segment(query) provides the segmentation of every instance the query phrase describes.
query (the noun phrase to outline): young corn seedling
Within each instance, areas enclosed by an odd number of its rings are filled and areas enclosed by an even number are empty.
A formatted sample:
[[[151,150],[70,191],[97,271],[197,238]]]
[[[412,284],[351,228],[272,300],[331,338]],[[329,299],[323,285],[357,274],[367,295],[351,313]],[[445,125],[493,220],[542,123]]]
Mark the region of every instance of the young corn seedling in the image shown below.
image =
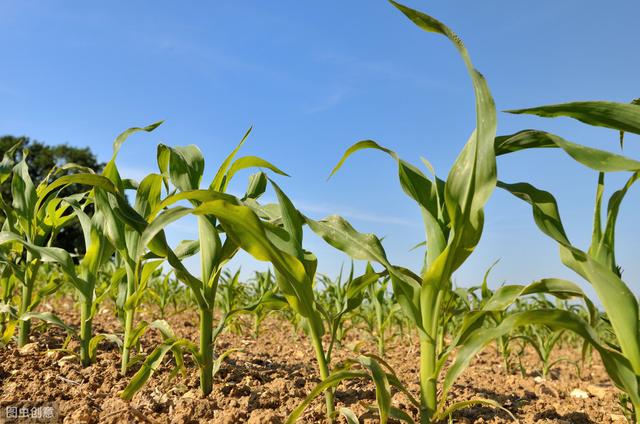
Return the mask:
[[[148,285],[148,289],[149,303],[158,306],[161,319],[165,319],[169,316],[178,314],[188,308],[185,289],[186,289],[173,274],[171,269],[168,273],[161,274],[156,277],[152,277]],[[169,308],[173,309],[170,314]]]
[[[20,161],[12,167],[11,191],[13,200],[11,206],[2,201],[4,220],[0,234],[0,244],[4,253],[4,263],[21,283],[20,305],[15,316],[19,319],[18,345],[23,346],[28,342],[32,318],[38,318],[66,328],[58,318],[48,313],[37,313],[33,312],[39,301],[38,295],[34,300],[34,293],[39,270],[43,263],[48,262],[63,263],[62,269],[76,277],[71,256],[63,249],[51,247],[57,233],[75,217],[71,204],[84,198],[87,193],[79,193],[60,198],[61,190],[54,180],[52,184],[48,181],[63,171],[87,171],[87,169],[73,164],[68,164],[52,169],[40,184],[36,187],[31,179],[26,160],[29,153],[25,150]],[[42,289],[46,292],[53,292],[58,286],[49,284]],[[76,175],[68,175],[57,179],[76,177]]]
[[[77,218],[82,226],[86,249],[86,253],[76,268],[70,255],[64,250],[50,247],[40,248],[28,242],[19,240],[28,250],[41,259],[58,263],[60,267],[79,294],[81,306],[80,339],[80,360],[85,367],[95,359],[95,351],[100,340],[107,338],[117,341],[115,337],[103,334],[93,337],[92,322],[98,304],[104,296],[96,298],[95,290],[102,267],[109,263],[114,252],[127,249],[124,231],[125,224],[139,227],[145,223],[129,205],[124,195],[125,186],[118,173],[115,163],[116,156],[122,144],[130,134],[140,131],[153,131],[160,123],[143,128],[133,128],[126,131],[115,139],[113,157],[99,176],[86,169],[80,169],[83,173],[62,176],[38,190],[35,206],[35,211],[45,208],[51,211],[52,203],[58,201],[61,207],[72,209],[73,213],[66,215],[54,215],[60,223],[60,217],[66,219]],[[54,195],[73,185],[87,186],[91,188],[91,192],[60,199]],[[85,211],[88,204],[93,206],[94,212],[90,217]]]
[[[285,299],[277,294],[278,289],[272,271],[269,270],[265,272],[255,272],[254,276],[250,283],[249,287],[251,303],[258,303],[256,308],[250,313],[254,316],[253,333],[253,337],[258,339],[261,325],[270,313],[277,311],[281,311],[287,307],[287,303]],[[262,298],[262,302],[258,302]]]
[[[472,287],[468,289],[458,288],[455,292],[466,305],[467,311],[482,310],[494,296],[495,291],[489,288],[488,281],[489,275],[498,262],[497,260],[486,271],[481,285]],[[507,373],[511,373],[512,369],[510,359],[512,351],[511,346],[512,337],[509,333],[495,339],[497,350],[503,361],[503,365]],[[505,310],[490,311],[485,319],[493,325],[499,325],[511,311],[516,310],[527,300],[518,298],[509,311]]]
[[[145,361],[121,396],[129,400],[149,377],[157,364],[169,350],[177,351],[184,349],[192,353],[200,369],[200,384],[203,394],[207,395],[212,391],[214,374],[223,359],[230,351],[224,353],[214,361],[214,341],[234,315],[254,310],[257,304],[230,311],[224,314],[214,329],[214,312],[219,281],[226,264],[241,249],[237,238],[224,233],[229,229],[220,226],[217,215],[203,206],[227,202],[240,204],[249,211],[252,211],[244,202],[257,205],[256,199],[264,193],[267,178],[263,172],[259,172],[251,177],[248,189],[242,201],[224,193],[235,174],[243,169],[260,167],[269,169],[278,174],[286,175],[276,167],[263,159],[253,156],[235,157],[251,131],[248,131],[239,144],[222,163],[207,190],[201,190],[200,185],[204,169],[204,159],[199,149],[193,145],[181,147],[158,146],[157,157],[161,178],[154,181],[154,190],[159,191],[161,183],[170,191],[170,184],[174,187],[169,196],[150,209],[148,217],[149,224],[141,233],[138,248],[141,252],[147,244],[162,235],[166,226],[187,215],[193,214],[197,217],[199,236],[197,241],[184,243],[174,252],[165,245],[156,251],[160,257],[166,258],[177,276],[191,291],[200,312],[200,338],[198,347],[183,339],[171,339],[159,346]],[[199,254],[201,273],[200,278],[194,276],[185,268],[176,254],[179,249]],[[171,205],[181,201],[189,202],[193,208]]]
[[[282,294],[295,314],[302,318],[303,325],[315,352],[321,377],[325,379],[330,375],[331,344],[326,351],[322,343],[324,328],[323,320],[330,322],[334,328],[340,317],[333,317],[320,309],[313,292],[317,261],[314,255],[302,248],[302,227],[305,220],[278,186],[272,182],[279,201],[279,208],[273,205],[261,206],[254,201],[256,196],[246,195],[244,200],[214,190],[222,188],[214,182],[211,190],[194,190],[178,194],[171,200],[189,199],[198,203],[194,209],[178,206],[164,211],[152,222],[151,227],[157,222],[158,228],[188,213],[207,218],[207,223],[217,222],[220,226],[207,227],[216,229],[216,237],[222,230],[226,236],[222,249],[217,253],[224,261],[214,263],[215,279],[219,278],[222,266],[237,249],[242,248],[258,260],[271,262],[275,270],[276,281]],[[377,273],[367,274],[352,280],[347,303],[338,315],[343,316],[361,303],[366,286],[381,276]],[[334,420],[334,409],[333,390],[323,390],[325,394],[328,421]],[[195,277],[183,278],[193,289],[199,287]],[[265,188],[264,184],[250,184],[260,189],[250,191],[262,194]],[[224,175],[228,165],[232,159],[228,159],[218,175]],[[213,300],[199,295],[200,300],[204,305]],[[152,231],[147,235],[143,234],[143,239],[151,237]],[[181,278],[187,276],[180,271]],[[226,181],[221,176],[219,181]]]
[[[397,315],[401,313],[401,306],[388,295],[388,289],[389,277],[384,277],[368,287],[367,292],[372,309],[369,315],[368,321],[373,321],[372,329],[375,337],[379,356],[384,357],[386,348],[387,332],[392,326]]]
[[[401,184],[404,191],[419,204],[424,218],[428,249],[423,276],[392,266],[388,261],[380,243],[374,236],[358,234],[348,223],[338,217],[331,217],[319,222],[309,222],[310,227],[334,246],[355,258],[378,262],[386,268],[390,275],[395,293],[406,314],[410,316],[420,335],[420,399],[419,403],[421,422],[428,423],[438,419],[437,378],[442,365],[439,361],[442,326],[440,320],[444,297],[451,291],[451,276],[470,254],[480,239],[484,218],[483,207],[494,189],[496,180],[495,157],[493,146],[496,128],[496,115],[494,103],[484,78],[473,66],[466,49],[458,37],[446,26],[432,17],[396,3],[391,3],[423,30],[443,35],[451,41],[461,55],[471,77],[476,98],[477,126],[452,168],[446,181],[428,178],[417,168],[400,159],[396,153],[370,140],[359,142],[349,148],[332,173],[336,172],[350,155],[361,149],[375,149],[386,153],[396,160]],[[379,406],[382,421],[386,421],[390,410],[389,400],[385,400],[385,404]]]
[[[13,304],[14,292],[17,283],[16,274],[11,268],[17,264],[18,260],[17,255],[6,245],[0,245],[0,338],[2,346],[6,346],[13,336],[15,330],[17,313],[16,309]],[[15,164],[13,158],[15,152],[21,145],[21,143],[17,143],[4,153],[2,161],[0,161],[0,185],[12,177],[12,169]],[[2,192],[0,195],[0,229],[5,230],[9,230],[5,226],[7,215],[11,210],[7,204],[7,200],[3,198]]]
[[[320,309],[325,317],[330,317],[329,319],[333,343],[340,345],[349,328],[346,323],[349,314],[341,312],[346,308],[353,311],[353,308],[348,308],[347,306],[350,300],[350,294],[349,290],[353,285],[354,274],[353,263],[346,279],[343,279],[342,267],[337,277],[333,279],[325,275],[319,275],[316,280],[321,283],[323,288],[322,291],[316,288],[316,297],[320,306]],[[366,271],[373,273],[372,269]]]
[[[618,344],[612,350],[593,343],[599,352],[614,383],[626,393],[636,415],[634,419],[637,423],[640,403],[640,325],[637,299],[624,281],[615,258],[615,228],[620,206],[626,194],[640,176],[640,162],[620,155],[576,144],[555,135],[540,131],[526,130],[510,136],[499,137],[496,141],[496,152],[507,153],[524,149],[545,147],[560,148],[580,163],[598,172],[592,238],[589,248],[585,251],[573,245],[565,231],[556,201],[552,194],[526,183],[509,184],[500,182],[499,186],[531,205],[535,223],[542,232],[558,243],[561,262],[591,284],[606,312]],[[608,102],[575,102],[513,111],[515,113],[527,113],[546,117],[565,116],[574,118],[591,125],[615,129],[622,135],[626,132],[640,134],[640,105]],[[602,209],[605,172],[631,172],[627,182],[609,198],[604,227],[602,220]],[[599,343],[595,329],[589,329],[595,336],[587,335]]]
[[[490,312],[506,310],[519,296],[541,292],[549,292],[562,297],[585,296],[578,287],[567,281],[555,279],[544,280],[527,286],[505,286],[496,292],[482,310],[465,315],[458,326],[449,324],[456,303],[451,280],[452,274],[464,263],[480,240],[484,219],[483,207],[496,185],[494,142],[496,126],[495,108],[487,84],[482,76],[472,65],[465,47],[457,36],[443,24],[427,15],[392,2],[397,8],[422,29],[446,36],[457,48],[463,59],[471,77],[476,97],[476,128],[451,169],[446,181],[437,177],[429,178],[418,169],[398,157],[396,153],[370,140],[360,142],[349,148],[332,173],[336,172],[350,155],[361,149],[375,149],[390,155],[397,163],[400,183],[406,194],[419,204],[424,220],[427,251],[426,262],[420,275],[391,264],[380,242],[375,236],[359,233],[342,218],[333,216],[320,221],[307,220],[310,227],[330,244],[356,259],[377,262],[385,268],[391,279],[394,292],[405,313],[418,331],[420,340],[420,400],[407,396],[419,410],[420,423],[430,423],[447,417],[457,410],[478,402],[500,408],[496,402],[487,399],[458,402],[445,409],[449,389],[480,347],[499,336],[488,332],[482,332],[482,344],[477,341],[470,350],[466,345],[483,323]],[[332,386],[346,378],[367,376],[376,382],[376,400],[381,422],[386,422],[389,417],[411,422],[412,418],[391,404],[390,385],[408,393],[390,368],[381,366],[380,358],[362,357],[358,361],[364,371],[348,371],[337,372],[325,379],[311,395]],[[310,401],[308,397],[289,417],[289,422],[293,422]],[[456,351],[454,366],[444,370],[444,363]],[[444,343],[446,330],[455,328],[449,344]],[[438,382],[444,371],[444,382],[439,391]]]
[[[245,299],[245,295],[244,288],[240,282],[240,268],[232,275],[229,271],[224,271],[220,279],[218,288],[217,305],[219,310],[223,316],[232,312],[233,310],[238,309]],[[232,319],[227,325],[228,330],[236,334],[242,334],[242,326],[237,317]]]

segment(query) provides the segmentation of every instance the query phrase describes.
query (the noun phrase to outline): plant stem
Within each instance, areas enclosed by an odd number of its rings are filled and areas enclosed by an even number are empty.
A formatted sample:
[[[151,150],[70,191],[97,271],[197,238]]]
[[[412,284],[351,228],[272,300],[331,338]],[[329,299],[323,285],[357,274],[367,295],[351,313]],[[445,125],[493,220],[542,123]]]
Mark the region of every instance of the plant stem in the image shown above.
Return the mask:
[[[378,335],[378,344],[377,342],[378,348],[378,352],[381,357],[384,357],[385,353],[385,346],[384,331],[382,330],[381,329]]]
[[[204,308],[200,310],[200,354],[202,362],[200,366],[200,385],[203,395],[207,396],[211,393],[213,381],[213,341],[212,337],[213,331],[213,310]]]
[[[31,264],[32,260],[32,256],[30,252],[27,252],[26,259],[25,281],[22,290],[22,297],[19,312],[19,316],[21,316],[29,311],[31,305],[33,289],[38,268],[38,263]],[[29,338],[31,326],[30,320],[20,320],[19,325],[18,347],[22,347],[29,342]]]
[[[420,394],[421,410],[420,419],[421,424],[427,424],[431,423],[432,418],[436,411],[437,405],[437,391],[435,374],[436,366],[436,345],[434,340],[426,336],[421,336],[420,345]]]
[[[32,292],[33,290],[33,286],[30,282],[26,281],[22,289],[22,296],[19,314],[21,316],[27,312],[31,303]],[[28,343],[31,325],[30,320],[20,320],[19,325],[19,331],[18,346],[22,347]]]
[[[125,306],[124,315],[125,313],[124,322],[123,349],[121,361],[121,375],[126,375],[130,358],[131,342],[131,336],[133,328],[134,317],[135,311],[133,307],[128,308]],[[127,294],[126,299],[129,299],[134,294],[136,286],[135,281],[135,271],[130,264],[125,263],[125,267],[127,275]]]
[[[324,351],[321,338],[317,332],[313,323],[309,322],[309,331],[318,364],[321,379],[324,380],[330,376],[329,368]],[[328,423],[333,423],[333,417],[335,409],[334,404],[334,394],[331,388],[324,391],[325,394],[327,419]]]
[[[92,296],[82,296],[82,301],[80,331],[80,355],[82,366],[85,367],[89,365],[91,361],[89,345],[92,335],[92,305],[93,301]]]

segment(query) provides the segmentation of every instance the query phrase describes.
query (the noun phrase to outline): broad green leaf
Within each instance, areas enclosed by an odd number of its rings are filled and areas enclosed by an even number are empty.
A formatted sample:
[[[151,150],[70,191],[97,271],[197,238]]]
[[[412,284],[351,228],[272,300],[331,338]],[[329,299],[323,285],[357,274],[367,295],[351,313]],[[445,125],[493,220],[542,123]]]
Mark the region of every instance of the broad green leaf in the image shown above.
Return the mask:
[[[172,350],[178,350],[186,344],[192,344],[188,341],[183,339],[178,340],[168,340],[163,343],[154,349],[150,355],[146,358],[141,367],[132,378],[126,388],[121,392],[120,397],[125,400],[131,400],[135,394],[141,389],[154,372],[158,369],[167,353]]]
[[[54,325],[63,329],[68,333],[75,334],[76,332],[73,328],[66,324],[56,315],[50,312],[28,312],[18,317],[19,320],[25,321],[33,319],[39,319],[49,324]]]
[[[136,191],[136,196],[134,208],[142,217],[147,218],[157,207],[161,201],[162,181],[162,176],[157,174],[149,174],[141,181],[139,186]]]
[[[517,114],[531,114],[543,117],[559,117],[563,116],[573,118],[590,125],[610,128],[636,134],[640,134],[640,105],[600,101],[584,101],[550,105],[523,109],[509,110],[506,112]]]
[[[376,400],[381,424],[385,424],[388,420],[390,412],[391,402],[391,389],[386,374],[380,365],[373,358],[366,356],[361,356],[358,360],[359,363],[370,371],[372,379],[376,388]]]
[[[304,317],[311,317],[313,313],[313,295],[310,284],[304,284],[308,279],[304,265],[295,257],[275,247],[266,235],[264,227],[260,220],[250,208],[242,205],[237,199],[233,201],[221,200],[207,201],[194,210],[193,214],[200,215],[211,214],[219,220],[227,235],[246,251],[258,260],[271,262],[276,269],[289,284],[290,292],[284,293],[293,308]]]
[[[640,170],[640,162],[620,155],[570,142],[556,135],[541,131],[531,130],[525,130],[512,135],[506,136],[496,137],[495,142],[496,155],[500,155],[527,149],[557,147],[562,149],[576,161],[592,169],[602,172],[633,171]]]
[[[36,212],[37,197],[35,187],[30,176],[26,160],[28,152],[24,151],[22,160],[13,167],[13,175],[11,183],[12,206],[17,214],[24,232],[31,238],[33,219]]]
[[[267,181],[267,177],[264,172],[260,171],[250,176],[244,199],[256,199],[262,195],[266,191]]]
[[[8,243],[18,243],[22,245],[33,254],[32,255],[44,262],[54,262],[60,264],[62,269],[77,282],[74,263],[70,255],[63,249],[55,247],[43,247],[34,245],[26,241],[16,234],[4,231],[0,231],[0,245]]]
[[[535,324],[548,326],[554,329],[562,329],[572,331],[586,340],[599,352],[607,371],[617,386],[621,388],[634,397],[636,405],[640,398],[637,379],[628,360],[618,352],[606,348],[599,340],[593,329],[581,318],[575,314],[562,310],[534,310],[511,314],[497,327],[478,329],[458,351],[454,362],[448,369],[444,381],[442,399],[444,399],[455,381],[480,349],[493,340],[521,326]]]
[[[168,151],[168,173],[171,183],[181,191],[195,190],[199,189],[200,184],[204,170],[204,158],[199,148],[194,145],[175,147],[160,145],[158,148],[159,161],[163,161],[160,165],[161,171],[164,175],[166,172],[166,154],[160,152]]]
[[[350,223],[340,216],[333,215],[318,221],[305,217],[306,222],[311,230],[320,236],[329,244],[335,248],[344,252],[352,258],[358,260],[365,260],[380,263],[388,269],[392,267],[386,256],[384,249],[380,241],[375,235],[360,233],[353,228]]]
[[[635,372],[640,376],[640,335],[638,305],[636,298],[629,288],[610,268],[599,262],[571,244],[566,236],[555,199],[550,193],[540,190],[529,184],[524,183],[514,184],[498,183],[499,186],[525,201],[532,206],[535,222],[542,231],[560,244],[560,256],[563,263],[591,283],[608,315],[623,352],[630,361]]]
[[[345,379],[364,378],[369,378],[369,374],[363,371],[354,371],[345,370],[332,373],[330,376],[318,384],[309,394],[300,405],[295,408],[287,418],[286,424],[292,424],[296,423],[308,405],[317,397],[328,388],[335,386]]]

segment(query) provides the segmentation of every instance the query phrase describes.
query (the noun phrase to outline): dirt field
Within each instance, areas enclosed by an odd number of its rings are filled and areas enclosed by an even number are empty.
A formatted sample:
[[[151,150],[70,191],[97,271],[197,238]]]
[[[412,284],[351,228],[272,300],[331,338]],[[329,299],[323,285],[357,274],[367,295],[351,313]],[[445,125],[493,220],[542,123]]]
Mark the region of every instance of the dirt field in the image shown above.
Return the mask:
[[[226,360],[216,378],[213,394],[203,399],[199,392],[197,367],[189,361],[186,378],[179,374],[170,380],[170,357],[165,358],[164,365],[129,404],[117,396],[130,380],[119,375],[119,353],[115,344],[101,343],[96,364],[82,370],[77,361],[54,349],[62,345],[66,334],[55,328],[34,336],[34,342],[19,350],[13,346],[0,350],[0,406],[33,405],[39,402],[54,402],[59,411],[59,423],[120,423],[135,422],[158,423],[281,423],[319,381],[312,350],[303,334],[297,334],[287,321],[273,314],[264,324],[258,340],[228,333],[221,335],[219,351],[233,347],[243,349]],[[612,386],[598,358],[578,376],[575,367],[564,363],[555,368],[546,382],[536,377],[539,364],[530,352],[523,360],[528,373],[524,378],[520,372],[508,375],[491,344],[477,357],[452,390],[452,398],[459,400],[483,397],[498,401],[524,423],[625,423],[617,403],[617,391]],[[389,343],[387,359],[396,369],[401,379],[418,395],[418,345],[405,338]],[[339,405],[349,406],[361,415],[361,422],[376,422],[375,417],[366,417],[366,404],[374,401],[374,386],[366,381],[350,381],[339,386],[336,397]],[[473,407],[455,415],[452,421],[464,423],[500,423],[512,421],[507,414],[487,407]],[[197,336],[197,318],[195,314],[183,313],[168,319],[178,334],[195,340]],[[102,310],[95,319],[95,332],[114,332],[119,326],[109,310]],[[324,400],[320,397],[305,413],[303,423],[323,423]],[[337,350],[334,362],[356,355],[349,349],[363,336],[356,331],[349,334],[347,342]],[[415,416],[402,394],[395,394],[393,402]],[[150,333],[142,342],[150,350],[157,339]],[[575,398],[569,394],[575,389],[581,389],[586,398]],[[374,352],[374,344],[368,340],[361,349]],[[74,314],[60,313],[69,322],[77,322]],[[558,354],[576,356],[576,352],[564,351]]]

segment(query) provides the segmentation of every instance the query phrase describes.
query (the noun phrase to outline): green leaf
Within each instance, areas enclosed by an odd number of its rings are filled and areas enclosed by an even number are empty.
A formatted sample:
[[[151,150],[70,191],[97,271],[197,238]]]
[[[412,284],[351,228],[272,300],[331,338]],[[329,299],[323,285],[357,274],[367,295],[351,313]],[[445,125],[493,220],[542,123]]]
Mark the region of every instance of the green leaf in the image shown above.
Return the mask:
[[[385,424],[388,420],[390,412],[391,402],[391,389],[386,374],[380,365],[372,357],[366,356],[362,356],[357,359],[359,363],[370,371],[372,379],[376,388],[376,400],[381,424]]]
[[[393,158],[398,159],[398,157],[396,153],[380,145],[372,140],[363,140],[352,145],[343,155],[339,161],[332,170],[330,174],[329,178],[335,174],[343,165],[348,158],[354,153],[361,150],[368,149],[374,149],[382,151],[392,156]]]
[[[227,171],[233,160],[240,149],[245,142],[252,130],[252,127],[250,127],[236,147],[227,157],[223,162],[219,168],[212,182],[209,187],[210,189],[218,191],[223,191],[222,189],[225,185],[225,180]]]
[[[187,340],[182,339],[178,340],[170,340],[166,341],[154,349],[147,357],[140,368],[133,377],[125,389],[121,392],[120,397],[125,400],[131,400],[135,394],[140,390],[151,376],[160,366],[165,355],[171,350],[178,349],[187,344],[192,344]]]
[[[17,318],[23,321],[27,321],[33,319],[39,319],[48,323],[64,329],[67,333],[74,334],[77,332],[73,328],[64,323],[58,316],[52,313],[48,312],[27,312]]]
[[[13,158],[16,151],[23,143],[24,145],[24,139],[20,139],[20,140],[3,153],[3,158],[0,162],[0,184],[4,183],[12,174],[12,169],[14,165],[14,160]]]
[[[478,329],[456,353],[455,361],[448,369],[444,381],[442,399],[445,399],[448,392],[457,378],[468,365],[478,351],[491,341],[511,332],[517,327],[536,324],[548,326],[553,329],[560,329],[569,330],[579,335],[592,345],[599,352],[608,373],[616,385],[635,397],[636,401],[640,400],[638,389],[638,381],[628,360],[618,352],[606,348],[600,341],[592,328],[576,314],[563,310],[554,310],[547,309],[513,313],[506,318],[497,327]]]
[[[34,216],[36,212],[37,197],[35,187],[29,174],[28,167],[26,161],[28,152],[25,152],[21,161],[13,167],[13,175],[11,184],[12,206],[17,214],[24,232],[30,236]]]
[[[338,409],[339,413],[344,417],[347,422],[347,424],[359,424],[360,422],[357,416],[351,409],[343,407],[342,407]]]
[[[592,169],[602,172],[633,171],[640,170],[640,162],[620,155],[570,142],[556,135],[541,131],[531,130],[525,130],[512,135],[496,137],[495,142],[495,147],[496,155],[500,155],[526,149],[537,148],[547,148],[554,147],[561,148],[575,160],[580,163]]]
[[[161,201],[162,181],[162,176],[157,174],[149,174],[141,181],[136,191],[136,196],[134,208],[140,215],[141,217],[146,218],[155,210]]]
[[[117,136],[113,144],[113,159],[117,155],[122,145],[130,135],[141,131],[150,132],[154,130],[161,125],[165,121],[159,121],[144,127],[133,127],[126,130]]]
[[[195,190],[199,188],[204,170],[204,158],[199,148],[194,145],[190,145],[182,147],[171,147],[163,145],[158,145],[158,152],[159,162],[162,174],[166,175],[167,158],[165,153],[160,153],[163,151],[168,151],[168,175],[171,183],[181,191]]]
[[[574,102],[550,105],[524,109],[508,110],[507,113],[522,114],[531,114],[543,117],[571,117],[589,125],[610,128],[631,133],[640,134],[640,105],[600,101],[584,101],[582,102]]]
[[[379,263],[388,268],[392,267],[386,256],[384,249],[380,241],[375,235],[360,233],[354,229],[352,225],[342,217],[336,215],[335,214],[318,221],[305,217],[306,222],[311,230],[321,237],[329,244],[335,248],[344,252],[352,258],[358,260],[365,260]]]
[[[229,183],[235,174],[239,171],[244,169],[253,168],[265,168],[270,170],[280,175],[285,176],[290,176],[284,172],[274,165],[267,161],[261,158],[254,156],[245,156],[237,159],[229,168],[227,172],[224,185],[221,191],[225,191]]]
[[[314,315],[313,303],[313,294],[305,268],[302,262],[295,257],[277,248],[268,238],[263,224],[255,213],[248,207],[241,204],[237,199],[233,200],[216,200],[205,202],[192,212],[197,215],[204,215],[211,214],[219,220],[226,234],[238,245],[258,260],[271,262],[281,276],[283,281],[289,283],[284,287],[283,293],[293,308],[304,317],[310,317]]]
[[[60,264],[63,271],[73,279],[74,284],[79,284],[79,280],[76,275],[74,262],[69,254],[64,249],[53,247],[40,247],[26,241],[19,236],[13,233],[5,231],[0,231],[0,245],[8,243],[18,243],[22,245],[33,254],[32,255],[44,262],[54,262]]]
[[[620,344],[622,351],[631,363],[636,374],[640,375],[640,336],[638,304],[636,298],[629,288],[609,266],[601,263],[570,243],[563,228],[555,198],[550,193],[540,190],[529,184],[524,183],[514,184],[499,183],[500,187],[524,200],[532,206],[535,222],[544,233],[559,243],[561,260],[568,267],[591,283],[607,313]]]
[[[351,371],[346,370],[335,372],[318,384],[309,394],[300,405],[295,408],[288,417],[285,424],[295,424],[299,418],[309,404],[327,389],[331,387],[335,386],[345,379],[362,378],[369,378],[369,374],[363,371]]]
[[[496,186],[496,168],[494,146],[496,127],[496,114],[494,102],[484,77],[474,68],[465,46],[457,35],[441,22],[423,13],[392,1],[390,2],[419,27],[428,32],[434,32],[445,36],[452,42],[462,57],[472,81],[476,99],[476,128],[452,167],[445,185],[445,199],[446,210],[449,217],[452,237],[449,237],[446,248],[429,264],[424,275],[423,294],[422,304],[430,303],[426,298],[432,290],[429,286],[439,287],[448,282],[452,274],[472,252],[480,239],[484,220],[483,207]]]

